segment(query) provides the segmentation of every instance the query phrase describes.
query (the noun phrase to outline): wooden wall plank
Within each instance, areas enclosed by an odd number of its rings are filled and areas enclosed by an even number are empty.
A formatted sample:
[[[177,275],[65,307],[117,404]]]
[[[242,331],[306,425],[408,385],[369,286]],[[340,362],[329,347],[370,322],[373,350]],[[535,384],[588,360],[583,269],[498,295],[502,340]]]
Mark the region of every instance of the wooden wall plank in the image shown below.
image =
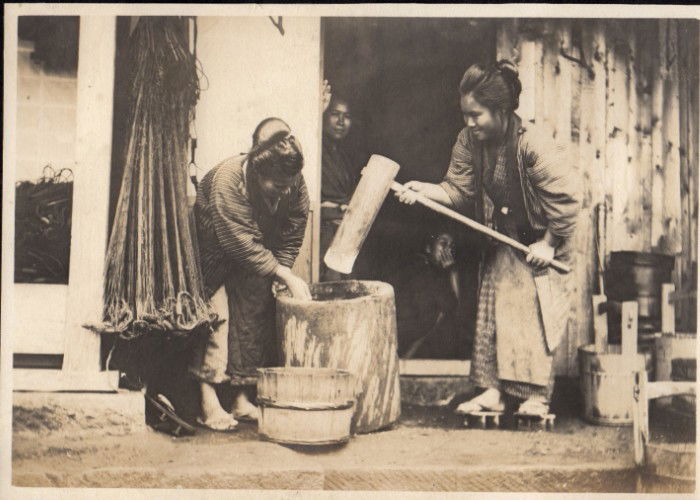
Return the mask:
[[[664,151],[662,130],[663,126],[664,96],[664,77],[666,73],[665,66],[666,20],[658,20],[655,41],[656,49],[652,55],[653,64],[656,69],[653,75],[652,92],[652,129],[651,133],[653,169],[652,180],[652,203],[651,212],[652,216],[651,227],[651,246],[654,251],[659,248],[664,233],[663,220],[663,203],[664,181],[663,169],[664,165]]]
[[[558,70],[559,48],[559,42],[557,36],[557,28],[558,22],[548,20],[543,22],[542,48],[543,52],[542,57],[542,70],[543,74],[542,91],[542,120],[537,122],[551,138],[555,138],[560,104],[558,97],[558,89],[562,82],[559,78]]]
[[[608,67],[608,91],[606,129],[607,133],[606,144],[606,198],[608,205],[607,238],[610,251],[624,250],[626,242],[626,227],[624,222],[630,191],[633,187],[626,184],[627,163],[628,99],[626,69],[627,71],[627,41],[622,32],[624,28],[619,21],[610,21],[607,29],[608,41],[608,55],[607,59]]]
[[[520,100],[520,105],[518,111],[523,121],[532,123],[536,123],[536,106],[538,90],[537,85],[540,79],[537,73],[538,67],[537,61],[541,56],[537,43],[533,40],[523,39],[520,44],[520,60],[518,65],[521,82],[523,88]]]
[[[518,53],[518,64],[524,88],[519,112],[525,121],[533,121],[552,133],[555,138],[570,137],[581,172],[583,195],[576,245],[576,255],[574,320],[565,344],[565,354],[554,361],[557,375],[575,375],[577,348],[592,340],[590,297],[595,288],[596,243],[595,238],[595,206],[604,201],[608,206],[606,241],[601,242],[607,254],[614,250],[665,251],[683,251],[676,281],[686,288],[697,287],[698,137],[698,49],[700,42],[696,22],[692,34],[677,36],[677,25],[667,20],[625,21],[588,20],[575,22],[547,20],[527,23],[527,34],[520,29],[514,42],[512,29],[501,37],[499,53]],[[588,65],[590,69],[564,58],[560,53],[560,49]],[[666,225],[675,220],[676,227],[669,232]]]
[[[638,133],[639,145],[639,155],[636,162],[639,178],[641,216],[640,223],[643,235],[642,240],[641,251],[651,252],[652,197],[652,174],[654,170],[652,140],[652,96],[653,74],[656,69],[653,64],[653,54],[657,49],[654,44],[655,38],[648,35],[656,29],[656,21],[645,21],[639,25],[635,33],[637,44],[636,57],[638,117],[639,127]]]
[[[676,260],[676,277],[675,281],[676,289],[682,292],[686,290],[688,286],[687,279],[690,262],[689,256],[691,220],[691,203],[689,161],[688,154],[690,95],[689,82],[690,76],[689,71],[690,59],[686,43],[681,43],[682,28],[678,30],[679,83],[679,149],[680,171],[680,200],[681,206],[680,231],[681,245],[683,250]],[[679,325],[679,330],[685,330],[687,326],[687,317],[689,310],[687,301],[680,301],[677,305],[678,309]]]
[[[627,45],[628,51],[626,61],[627,99],[627,157],[623,167],[625,171],[624,179],[624,185],[630,187],[627,191],[628,197],[623,215],[624,225],[624,243],[619,244],[626,250],[642,251],[644,246],[644,229],[642,225],[643,214],[640,166],[640,117],[639,101],[637,92],[638,76],[637,46],[636,31],[633,27],[629,25]],[[624,24],[628,25],[634,21],[626,21]]]
[[[682,249],[679,223],[681,215],[680,190],[680,167],[679,144],[680,127],[679,110],[679,82],[678,59],[677,20],[668,20],[667,48],[666,54],[668,69],[668,74],[664,84],[665,90],[663,126],[663,145],[665,150],[663,175],[664,189],[663,220],[665,228],[665,236],[662,251],[672,254],[680,253]]]
[[[688,107],[688,136],[687,145],[690,223],[689,224],[689,238],[688,247],[684,249],[684,253],[687,257],[688,263],[683,283],[687,290],[697,290],[697,284],[698,271],[697,267],[698,233],[698,184],[699,154],[698,143],[700,139],[699,132],[700,108],[698,100],[700,91],[700,51],[699,24],[697,20],[684,21],[689,25],[682,44],[686,48],[688,55],[688,102],[683,105]],[[692,300],[687,304],[688,310],[685,319],[682,323],[683,331],[697,332],[697,300]]]
[[[502,22],[497,30],[496,43],[496,56],[498,60],[505,59],[509,60],[517,66],[520,58],[519,56],[518,37],[518,19],[509,19]]]

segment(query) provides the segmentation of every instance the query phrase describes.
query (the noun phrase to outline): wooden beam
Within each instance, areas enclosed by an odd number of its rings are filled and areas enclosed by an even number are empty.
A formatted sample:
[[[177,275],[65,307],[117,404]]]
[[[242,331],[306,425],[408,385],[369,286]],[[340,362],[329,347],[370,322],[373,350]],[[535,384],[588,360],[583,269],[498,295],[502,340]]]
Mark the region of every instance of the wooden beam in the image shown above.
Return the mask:
[[[100,337],[82,327],[84,323],[102,321],[103,273],[108,231],[108,199],[110,176],[113,103],[116,39],[116,16],[81,16],[80,25],[77,103],[77,122],[76,167],[74,177],[70,269],[66,315],[65,349],[63,372],[97,373],[100,369]],[[67,376],[65,382],[75,382],[77,387],[85,387],[79,377]]]
[[[425,359],[399,359],[399,366],[400,376],[439,376],[443,377],[447,376],[464,377],[468,376],[470,372],[470,360],[447,360]]]
[[[117,392],[119,379],[119,371],[104,371],[88,370],[84,371],[72,370],[28,369],[12,369],[12,391],[51,392]]]
[[[644,463],[644,447],[648,440],[648,403],[647,390],[648,384],[646,371],[641,371],[634,374],[635,381],[633,391],[633,405],[632,409],[633,423],[634,455],[636,465],[641,467]]]
[[[658,398],[685,394],[692,395],[696,395],[696,382],[690,381],[660,381],[647,384],[647,398],[649,400]]]

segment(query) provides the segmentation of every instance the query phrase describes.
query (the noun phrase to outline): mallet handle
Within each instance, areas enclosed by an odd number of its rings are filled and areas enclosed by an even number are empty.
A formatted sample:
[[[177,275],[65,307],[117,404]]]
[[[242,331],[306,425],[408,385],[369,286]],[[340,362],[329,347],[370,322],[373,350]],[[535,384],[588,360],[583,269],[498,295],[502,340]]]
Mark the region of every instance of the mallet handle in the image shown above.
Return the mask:
[[[521,251],[526,254],[530,253],[529,247],[523,244],[518,241],[473,220],[446,207],[445,206],[417,193],[416,200],[421,204],[435,211],[460,222],[473,229]],[[550,260],[547,264],[564,273],[569,273],[572,268],[556,260]],[[392,190],[399,193],[405,191],[404,185],[394,181],[391,185]]]

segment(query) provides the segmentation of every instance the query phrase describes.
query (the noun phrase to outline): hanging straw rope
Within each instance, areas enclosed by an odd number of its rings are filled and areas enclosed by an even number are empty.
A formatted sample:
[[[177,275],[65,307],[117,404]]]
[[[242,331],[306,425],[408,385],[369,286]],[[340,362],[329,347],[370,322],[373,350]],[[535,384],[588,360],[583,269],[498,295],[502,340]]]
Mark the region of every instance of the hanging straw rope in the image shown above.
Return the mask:
[[[205,298],[197,254],[198,250],[186,194],[190,119],[199,95],[199,86],[196,59],[188,49],[186,19],[167,17],[142,17],[131,35],[128,59],[131,70],[130,78],[129,129],[124,155],[125,168],[106,259],[104,302],[104,325],[85,325],[92,330],[117,334],[123,339],[134,339],[144,335],[167,334],[186,336],[194,332],[208,331],[219,322]]]

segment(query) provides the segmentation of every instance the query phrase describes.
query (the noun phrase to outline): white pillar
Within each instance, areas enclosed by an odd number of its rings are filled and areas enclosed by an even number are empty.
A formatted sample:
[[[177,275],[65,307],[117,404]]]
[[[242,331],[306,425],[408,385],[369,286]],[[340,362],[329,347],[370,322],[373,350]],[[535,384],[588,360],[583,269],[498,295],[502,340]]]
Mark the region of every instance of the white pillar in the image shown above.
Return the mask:
[[[116,16],[80,16],[78,69],[76,165],[74,176],[70,262],[63,371],[98,372],[100,368],[100,341],[99,336],[83,328],[82,324],[99,322],[102,318],[103,286],[103,275],[107,241],[112,137],[114,81],[116,40]]]

